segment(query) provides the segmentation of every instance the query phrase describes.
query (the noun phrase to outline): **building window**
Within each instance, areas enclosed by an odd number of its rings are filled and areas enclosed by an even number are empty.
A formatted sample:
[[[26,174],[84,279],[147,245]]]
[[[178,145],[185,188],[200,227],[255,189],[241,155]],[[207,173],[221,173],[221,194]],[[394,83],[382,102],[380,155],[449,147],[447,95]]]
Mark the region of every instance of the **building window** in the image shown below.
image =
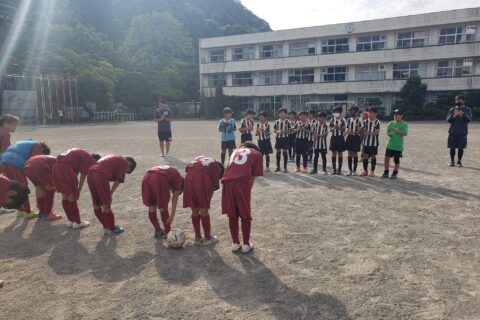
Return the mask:
[[[270,96],[266,97],[260,97],[259,102],[259,110],[268,112],[269,114],[270,115],[275,115],[277,110],[282,107],[282,97],[280,96]]]
[[[243,98],[245,97],[241,98],[240,97],[240,102],[241,110],[253,110],[254,108],[254,106],[253,99],[249,98]]]
[[[225,77],[223,74],[210,74],[212,75],[208,75],[208,87],[211,88],[217,88],[226,86],[226,82]]]
[[[250,72],[240,72],[242,73],[237,73],[233,74],[233,86],[251,86],[253,83],[252,73]]]
[[[436,72],[436,77],[457,77],[468,76],[473,74],[473,59],[459,59],[457,60],[442,60],[438,61]]]
[[[471,42],[475,41],[476,30],[476,26],[462,26],[458,27],[446,27],[440,29],[439,44],[443,45],[446,44],[455,44],[460,43]]]
[[[322,71],[322,78],[324,82],[337,82],[346,81],[347,77],[347,67],[345,66],[341,66],[339,67],[335,67],[323,68]]]
[[[210,50],[209,53],[210,62],[214,63],[219,62],[224,62],[225,60],[225,50],[223,49],[219,49],[215,50]]]
[[[252,60],[253,58],[253,47],[241,47],[237,48],[233,48],[232,51],[232,59],[233,61]]]
[[[428,32],[424,31],[420,31],[416,32],[401,32],[397,34],[397,42],[396,47],[399,48],[405,48],[418,47],[427,46],[428,44],[428,39],[429,35]]]
[[[334,39],[322,40],[322,53],[325,54],[337,53],[348,52],[349,50],[349,42],[348,38],[341,38],[337,39]]]
[[[263,72],[260,72],[259,77],[259,84],[262,85],[278,85],[282,84],[282,80],[283,72],[281,71],[267,71]]]
[[[315,55],[316,51],[316,40],[307,40],[303,41],[293,42],[289,44],[289,56],[300,56]]]
[[[272,44],[268,45],[264,45],[260,46],[260,58],[262,59],[273,58],[282,57],[283,55],[283,45],[281,44]]]
[[[370,35],[366,36],[359,36],[357,39],[356,51],[365,51],[384,50],[386,46],[386,35]]]
[[[309,68],[305,69],[297,69],[289,70],[289,84],[298,84],[303,83],[301,84],[309,83],[313,83],[314,81],[314,69],[312,68]]]
[[[373,64],[369,65],[358,65],[356,66],[355,75],[355,80],[359,81],[366,80],[371,80],[369,81],[378,80],[384,80],[386,77],[385,65],[377,64]]]
[[[394,64],[393,77],[393,79],[407,79],[415,75],[423,76],[425,75],[426,67],[426,63],[412,62],[405,62],[407,63],[402,63]]]

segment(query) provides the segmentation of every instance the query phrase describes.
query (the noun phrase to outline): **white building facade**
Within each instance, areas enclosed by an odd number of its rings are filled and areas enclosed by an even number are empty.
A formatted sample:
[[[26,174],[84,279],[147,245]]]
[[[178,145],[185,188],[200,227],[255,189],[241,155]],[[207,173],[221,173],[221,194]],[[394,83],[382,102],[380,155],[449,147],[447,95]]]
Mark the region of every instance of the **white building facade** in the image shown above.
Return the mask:
[[[349,23],[223,37],[201,39],[199,44],[200,70],[200,90],[203,97],[214,97],[221,86],[224,95],[241,97],[242,107],[257,110],[274,110],[281,106],[294,110],[304,110],[307,102],[343,101],[348,100],[361,106],[366,99],[379,99],[388,114],[391,110],[396,95],[411,75],[418,74],[428,86],[428,91],[432,93],[443,91],[459,91],[480,89],[480,53],[480,7],[458,10]]]

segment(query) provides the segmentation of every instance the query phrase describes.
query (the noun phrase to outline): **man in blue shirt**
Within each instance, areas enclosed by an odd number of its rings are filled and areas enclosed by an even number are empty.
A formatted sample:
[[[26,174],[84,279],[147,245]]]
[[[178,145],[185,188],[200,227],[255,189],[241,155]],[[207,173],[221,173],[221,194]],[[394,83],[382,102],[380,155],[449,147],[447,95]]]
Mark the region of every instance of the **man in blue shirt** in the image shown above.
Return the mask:
[[[166,102],[162,99],[155,98],[155,103],[160,107],[155,111],[154,116],[154,121],[156,121],[158,125],[158,136],[160,143],[160,150],[162,154],[162,157],[165,157],[165,152],[167,157],[169,156],[170,144],[172,140],[171,124],[172,118],[172,114],[171,110],[166,107]]]
[[[451,167],[455,166],[455,157],[456,149],[458,149],[458,159],[457,166],[462,168],[462,159],[464,150],[467,146],[468,124],[472,119],[472,112],[471,108],[465,105],[465,99],[463,95],[459,95],[455,97],[456,106],[450,109],[447,116],[447,120],[450,124],[448,142],[448,148],[450,148],[450,153],[451,161],[450,165]]]
[[[221,147],[222,151],[221,156],[221,161],[222,165],[224,165],[226,154],[226,150],[228,149],[230,157],[234,149],[236,149],[235,137],[235,133],[234,133],[237,129],[235,120],[232,117],[233,111],[229,108],[225,108],[223,112],[224,118],[219,121],[219,125],[218,129],[221,134]]]

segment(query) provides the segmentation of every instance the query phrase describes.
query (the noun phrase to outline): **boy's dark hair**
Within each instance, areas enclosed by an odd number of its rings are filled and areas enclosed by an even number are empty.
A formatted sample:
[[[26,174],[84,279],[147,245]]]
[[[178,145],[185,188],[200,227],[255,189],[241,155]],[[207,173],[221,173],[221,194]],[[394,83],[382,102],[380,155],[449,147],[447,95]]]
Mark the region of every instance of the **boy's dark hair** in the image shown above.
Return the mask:
[[[267,113],[264,111],[263,111],[259,113],[258,116],[262,116],[267,117]]]
[[[342,107],[338,106],[336,107],[334,107],[333,112],[336,113],[342,113],[343,111]]]
[[[367,101],[363,104],[366,106],[371,106],[372,105],[371,102]]]
[[[288,110],[285,108],[280,108],[280,110],[279,108],[277,112],[278,114],[282,112],[286,114],[288,113]]]
[[[378,111],[376,107],[371,107],[369,110],[369,112],[377,113]]]
[[[135,160],[131,157],[125,157],[125,159],[130,163],[129,170],[130,168],[130,172],[128,173],[132,173],[135,170],[136,166],[137,165]]]
[[[10,197],[12,201],[9,205],[5,206],[8,209],[17,209],[21,207],[28,199],[28,195],[30,194],[30,191],[28,187],[15,181],[10,185],[10,190],[15,191],[16,195]]]
[[[251,149],[254,149],[258,151],[259,151],[259,150],[258,146],[254,143],[249,141],[244,142],[241,146],[242,147],[243,147]]]
[[[304,115],[308,116],[308,112],[306,111],[302,111],[298,114],[300,115]]]
[[[248,115],[255,115],[256,114],[255,111],[251,110],[247,110],[245,114]]]
[[[5,124],[17,123],[17,125],[20,121],[21,120],[17,117],[13,115],[9,114],[5,114],[5,115],[0,116],[0,127],[4,125]]]
[[[454,98],[456,99],[460,99],[464,101],[465,101],[465,99],[464,95],[458,95]]]
[[[97,161],[101,159],[101,156],[98,154],[92,153],[91,156],[93,159],[97,160]]]
[[[290,115],[295,115],[296,117],[297,113],[293,110],[288,113]]]
[[[40,142],[40,144],[42,148],[42,154],[45,155],[50,155],[51,151],[51,150],[48,146],[48,145],[43,142]]]
[[[326,114],[324,111],[319,112],[317,113],[317,117],[325,117],[325,119],[327,115]]]
[[[309,115],[310,114],[315,115],[315,111],[311,109],[307,111]]]
[[[350,109],[350,111],[357,112],[359,111],[359,107],[355,106],[352,106]]]

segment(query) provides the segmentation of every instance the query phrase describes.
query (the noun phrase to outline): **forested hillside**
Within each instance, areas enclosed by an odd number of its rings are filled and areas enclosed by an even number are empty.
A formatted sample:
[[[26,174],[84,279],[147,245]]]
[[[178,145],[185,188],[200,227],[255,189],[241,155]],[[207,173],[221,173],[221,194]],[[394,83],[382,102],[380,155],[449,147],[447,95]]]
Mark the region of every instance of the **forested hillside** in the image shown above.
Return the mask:
[[[17,73],[68,74],[78,79],[79,95],[80,102],[95,101],[100,109],[111,109],[114,103],[121,102],[130,108],[149,105],[151,96],[158,95],[171,100],[191,101],[198,98],[198,38],[246,33],[269,31],[270,26],[235,0],[8,0],[0,0],[0,34],[1,54],[4,61],[2,73]],[[18,29],[18,38],[11,38]]]

